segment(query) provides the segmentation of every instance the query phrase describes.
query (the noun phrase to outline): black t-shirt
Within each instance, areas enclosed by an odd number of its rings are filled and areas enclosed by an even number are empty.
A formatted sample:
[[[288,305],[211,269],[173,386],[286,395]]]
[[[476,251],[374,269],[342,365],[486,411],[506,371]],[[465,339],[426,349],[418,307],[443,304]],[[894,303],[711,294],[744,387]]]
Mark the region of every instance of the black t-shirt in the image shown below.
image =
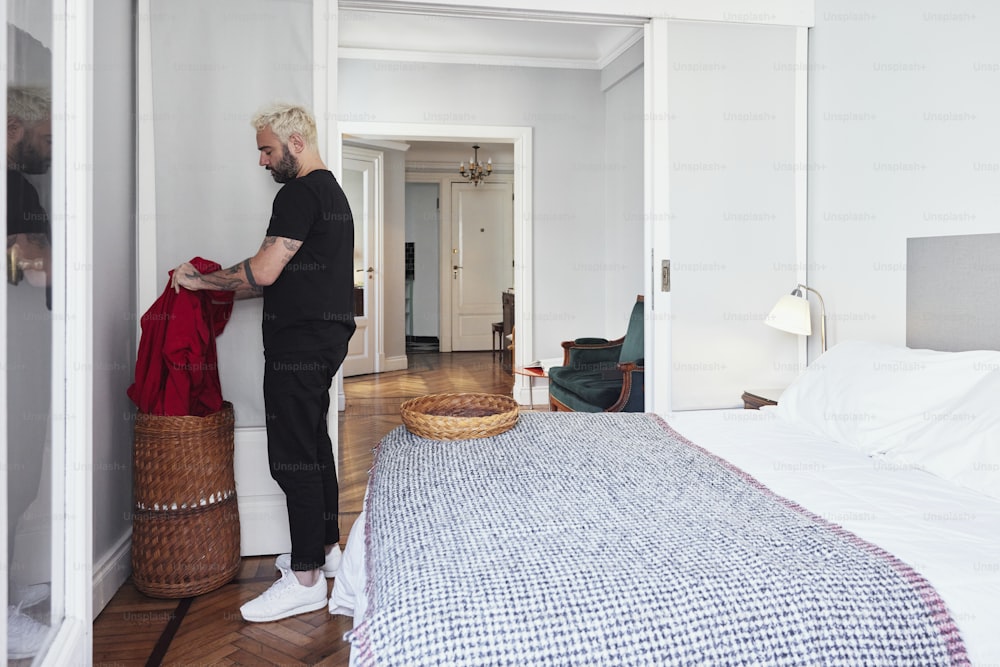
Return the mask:
[[[263,288],[263,315],[262,326],[265,355],[270,357],[294,355],[298,353],[328,350],[347,343],[355,329],[353,306],[353,262],[354,230],[353,219],[347,199],[332,173],[326,170],[316,170],[286,183],[275,196],[267,236],[284,237],[302,241],[302,245],[273,284]]]
[[[39,234],[45,236],[45,243],[51,243],[51,225],[46,211],[42,205],[39,195],[36,189],[25,177],[21,172],[14,170],[8,170],[7,183],[7,235],[27,234],[32,235]],[[51,287],[46,286],[45,291],[45,297],[46,307],[51,310]]]
[[[43,234],[50,239],[51,228],[47,214],[41,203],[37,190],[25,177],[22,173],[14,170],[8,170],[7,185],[7,235],[24,234]]]

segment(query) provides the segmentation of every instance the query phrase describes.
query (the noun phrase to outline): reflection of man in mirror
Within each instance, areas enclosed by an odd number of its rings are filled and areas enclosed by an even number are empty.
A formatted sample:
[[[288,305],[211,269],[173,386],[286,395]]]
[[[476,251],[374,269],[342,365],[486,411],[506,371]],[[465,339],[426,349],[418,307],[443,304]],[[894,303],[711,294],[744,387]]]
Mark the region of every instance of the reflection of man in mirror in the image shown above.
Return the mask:
[[[25,178],[25,174],[37,175],[47,173],[51,162],[51,136],[50,97],[45,89],[11,87],[8,92],[7,145],[8,178],[7,193],[7,240],[9,281],[16,284],[23,275],[33,286],[49,286],[51,277],[49,269],[51,252],[49,220],[35,187]]]
[[[39,548],[15,550],[19,522],[37,496],[42,476],[44,455],[49,435],[51,400],[50,361],[51,347],[51,232],[49,218],[38,191],[26,176],[46,174],[51,162],[51,98],[47,89],[10,86],[8,90],[7,149],[7,340],[8,542],[7,565],[9,600],[7,627],[8,659],[30,658],[40,651],[50,628],[35,617],[45,618],[42,603],[49,598],[50,584],[24,580],[28,561],[50,562],[51,554],[37,553]]]

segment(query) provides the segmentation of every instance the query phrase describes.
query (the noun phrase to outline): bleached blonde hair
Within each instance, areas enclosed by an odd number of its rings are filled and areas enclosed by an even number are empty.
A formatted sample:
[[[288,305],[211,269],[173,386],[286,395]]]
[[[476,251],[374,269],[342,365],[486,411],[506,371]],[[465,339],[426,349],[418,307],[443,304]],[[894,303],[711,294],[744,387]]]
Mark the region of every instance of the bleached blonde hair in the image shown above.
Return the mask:
[[[287,145],[288,141],[292,134],[299,134],[308,146],[314,149],[318,148],[316,123],[311,113],[304,106],[278,102],[267,106],[258,111],[251,120],[251,124],[258,132],[266,128],[270,129],[282,143]]]
[[[29,125],[51,118],[51,93],[49,89],[41,87],[21,86],[11,86],[7,92],[7,118],[15,118]]]

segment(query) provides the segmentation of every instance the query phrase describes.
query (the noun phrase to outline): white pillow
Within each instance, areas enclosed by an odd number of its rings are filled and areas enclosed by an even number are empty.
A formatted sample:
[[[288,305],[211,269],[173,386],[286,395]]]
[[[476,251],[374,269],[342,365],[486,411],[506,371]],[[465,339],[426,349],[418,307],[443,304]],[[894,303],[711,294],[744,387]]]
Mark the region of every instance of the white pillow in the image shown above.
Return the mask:
[[[839,442],[869,453],[884,452],[907,441],[913,432],[927,426],[925,415],[934,412],[967,393],[989,374],[1000,369],[1000,351],[944,352],[909,348],[882,343],[849,341],[833,347],[814,362],[782,393],[776,411],[780,418],[799,425]]]
[[[895,446],[886,453],[885,458],[912,467],[919,467],[935,475],[996,498],[1000,499],[1000,371],[990,373],[965,394],[948,403],[937,406],[923,415],[923,425],[908,432],[904,442]]]

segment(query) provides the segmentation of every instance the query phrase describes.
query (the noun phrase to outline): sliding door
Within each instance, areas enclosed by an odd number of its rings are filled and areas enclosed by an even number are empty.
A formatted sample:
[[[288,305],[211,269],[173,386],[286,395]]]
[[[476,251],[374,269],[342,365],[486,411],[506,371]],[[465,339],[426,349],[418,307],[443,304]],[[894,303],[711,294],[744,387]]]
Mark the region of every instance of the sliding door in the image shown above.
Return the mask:
[[[741,407],[740,394],[748,388],[780,388],[790,383],[800,369],[798,338],[764,325],[765,319],[777,298],[790,292],[805,277],[804,254],[805,138],[800,93],[804,95],[804,55],[798,41],[805,31],[793,27],[673,21],[667,27],[669,134],[669,227],[671,315],[670,368],[658,364],[656,372],[669,372],[673,409]]]
[[[90,76],[68,63],[89,62],[89,5],[31,0],[6,0],[3,10],[6,22],[7,177],[4,192],[7,208],[6,284],[0,301],[4,310],[3,345],[3,463],[0,472],[5,505],[3,588],[8,603],[1,646],[9,664],[67,664],[69,657],[89,653],[91,555],[90,551],[89,450],[89,378],[88,350],[90,265],[89,260],[89,177],[81,166],[88,163],[86,95]]]

